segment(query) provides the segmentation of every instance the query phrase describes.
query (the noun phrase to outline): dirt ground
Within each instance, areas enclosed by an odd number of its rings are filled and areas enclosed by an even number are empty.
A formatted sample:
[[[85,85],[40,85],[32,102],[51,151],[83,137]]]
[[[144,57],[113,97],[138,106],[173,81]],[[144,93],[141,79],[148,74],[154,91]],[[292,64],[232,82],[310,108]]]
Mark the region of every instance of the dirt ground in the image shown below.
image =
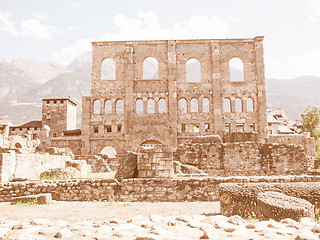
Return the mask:
[[[45,218],[54,221],[61,220],[61,219],[73,222],[74,221],[84,221],[89,220],[102,221],[106,219],[115,218],[123,220],[127,220],[138,215],[149,216],[152,214],[158,214],[164,216],[196,215],[203,214],[210,215],[219,213],[220,206],[219,202],[186,202],[174,203],[170,202],[160,203],[161,202],[154,203],[116,202],[70,202],[54,201],[50,204],[44,205],[34,205],[28,206],[14,205],[10,205],[10,203],[0,203],[0,211],[1,215],[0,220],[24,220],[28,221],[37,218]]]

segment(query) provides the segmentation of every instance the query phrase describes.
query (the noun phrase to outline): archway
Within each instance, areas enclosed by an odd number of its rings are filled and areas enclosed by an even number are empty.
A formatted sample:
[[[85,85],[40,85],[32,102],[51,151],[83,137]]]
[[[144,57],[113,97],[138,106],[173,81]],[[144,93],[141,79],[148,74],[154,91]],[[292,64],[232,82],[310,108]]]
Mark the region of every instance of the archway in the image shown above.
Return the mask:
[[[22,145],[21,144],[17,142],[15,145],[15,148],[22,148]]]
[[[109,156],[107,157],[110,158],[116,158],[117,153],[115,149],[113,147],[109,146],[106,146],[108,147],[105,147],[101,150],[100,154],[105,155]]]

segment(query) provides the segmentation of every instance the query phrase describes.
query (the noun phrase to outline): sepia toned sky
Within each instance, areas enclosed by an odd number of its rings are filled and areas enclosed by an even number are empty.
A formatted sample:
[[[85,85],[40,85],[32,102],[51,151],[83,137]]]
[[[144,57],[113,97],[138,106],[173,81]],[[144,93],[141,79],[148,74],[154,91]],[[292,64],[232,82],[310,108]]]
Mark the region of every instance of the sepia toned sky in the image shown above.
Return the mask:
[[[113,0],[0,0],[0,57],[10,62],[17,58],[26,58],[43,62],[56,62],[62,64],[68,64],[76,57],[86,51],[91,50],[91,41],[167,39],[222,38],[251,38],[257,36],[264,36],[265,62],[266,78],[291,78],[306,75],[320,76],[320,0],[191,0]]]

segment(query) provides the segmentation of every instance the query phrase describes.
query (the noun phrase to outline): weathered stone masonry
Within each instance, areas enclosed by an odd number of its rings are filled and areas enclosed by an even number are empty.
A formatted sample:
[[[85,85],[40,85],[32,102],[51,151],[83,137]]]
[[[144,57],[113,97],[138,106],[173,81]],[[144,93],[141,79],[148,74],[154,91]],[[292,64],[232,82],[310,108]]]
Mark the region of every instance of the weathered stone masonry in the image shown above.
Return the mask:
[[[251,39],[229,39],[146,41],[106,42],[92,42],[92,83],[91,96],[82,98],[82,155],[100,153],[105,146],[113,146],[119,154],[127,150],[136,150],[142,143],[149,142],[161,143],[166,146],[176,147],[186,139],[194,136],[218,134],[222,136],[224,131],[257,132],[263,135],[266,133],[266,103],[262,36]],[[230,81],[229,61],[235,57],[241,58],[244,68],[244,81]],[[188,60],[195,60],[199,62],[201,79],[197,82],[188,82],[187,65]],[[158,75],[146,80],[144,76],[143,68],[147,57],[154,57],[157,61]],[[105,80],[101,68],[105,60],[114,60],[115,76]],[[229,102],[229,111],[225,111],[223,106],[225,101]],[[185,109],[179,109],[180,100],[186,103]],[[143,107],[143,111],[139,112],[136,108],[140,103]],[[236,110],[236,103],[240,101],[241,109]],[[247,102],[252,102],[252,110],[247,107]],[[96,113],[94,107],[96,102],[99,108]]]
[[[150,202],[159,201],[163,202],[196,201],[219,201],[219,192],[218,185],[221,183],[228,183],[273,182],[320,182],[320,176],[313,176],[301,175],[299,176],[279,176],[267,177],[269,176],[259,177],[255,176],[249,177],[221,177],[199,178],[153,179],[127,179],[119,181],[112,179],[82,179],[36,182],[21,182],[0,184],[0,202],[10,201],[15,197],[43,193],[52,193],[53,200],[66,201],[82,201],[103,200],[110,201],[117,200],[146,201]]]

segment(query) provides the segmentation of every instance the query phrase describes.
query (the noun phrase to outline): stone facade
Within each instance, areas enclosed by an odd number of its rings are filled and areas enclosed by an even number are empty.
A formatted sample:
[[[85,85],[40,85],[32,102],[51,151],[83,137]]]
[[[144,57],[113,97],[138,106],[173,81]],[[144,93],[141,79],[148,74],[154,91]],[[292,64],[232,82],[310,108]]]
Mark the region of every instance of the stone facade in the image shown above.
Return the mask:
[[[266,132],[267,123],[266,118],[266,105],[263,48],[263,37],[258,37],[251,39],[231,39],[144,41],[92,42],[92,83],[91,96],[82,98],[82,154],[97,154],[106,146],[112,146],[119,153],[129,150],[135,151],[142,143],[153,143],[176,147],[187,138],[196,136],[217,134],[222,137],[224,131],[235,132],[258,132],[264,136]],[[243,65],[244,81],[230,81],[229,61],[235,57],[241,59]],[[155,59],[156,74],[152,76],[146,76],[146,59],[151,57]],[[188,63],[190,59],[199,64],[198,72],[199,80],[190,80],[193,73],[189,72]],[[105,62],[111,63],[111,75],[105,75],[103,68]]]

